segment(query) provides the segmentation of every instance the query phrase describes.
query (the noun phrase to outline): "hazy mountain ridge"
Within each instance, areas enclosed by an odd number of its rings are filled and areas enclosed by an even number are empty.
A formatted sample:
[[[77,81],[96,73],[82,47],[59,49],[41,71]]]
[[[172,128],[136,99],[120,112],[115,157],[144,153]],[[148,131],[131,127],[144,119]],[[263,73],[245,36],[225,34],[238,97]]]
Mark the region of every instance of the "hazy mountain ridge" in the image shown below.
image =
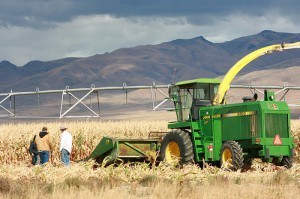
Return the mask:
[[[291,42],[300,41],[300,34],[286,33],[281,33],[270,31],[263,31],[257,34],[239,38],[229,41],[221,43],[214,43],[207,40],[201,36],[191,39],[179,39],[155,45],[148,45],[119,49],[109,53],[82,58],[67,58],[45,62],[37,61],[32,61],[21,67],[18,67],[6,61],[0,62],[0,74],[3,78],[0,79],[0,92],[7,92],[12,89],[15,91],[25,91],[32,90],[38,87],[42,90],[49,89],[62,89],[67,85],[73,88],[80,87],[88,87],[92,84],[99,86],[122,86],[123,82],[129,85],[150,85],[154,81],[158,83],[172,83],[174,80],[174,67],[176,70],[175,81],[203,77],[215,77],[224,75],[233,64],[239,59],[250,52],[263,46],[285,42]],[[300,51],[299,49],[265,56],[252,63],[241,72],[245,74],[252,71],[270,69],[286,68],[292,66],[300,66]]]

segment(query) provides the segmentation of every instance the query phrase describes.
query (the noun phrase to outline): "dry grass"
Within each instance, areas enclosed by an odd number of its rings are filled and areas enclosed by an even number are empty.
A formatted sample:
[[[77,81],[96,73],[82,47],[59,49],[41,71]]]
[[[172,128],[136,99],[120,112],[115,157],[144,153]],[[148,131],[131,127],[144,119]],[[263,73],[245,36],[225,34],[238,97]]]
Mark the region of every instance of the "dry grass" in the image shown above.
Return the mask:
[[[167,121],[161,121],[138,122],[130,121],[101,122],[97,121],[67,121],[63,123],[73,135],[73,149],[71,160],[78,160],[88,156],[99,142],[103,136],[106,136],[122,138],[147,138],[149,131],[167,131]],[[60,132],[59,127],[63,124],[59,122],[42,122],[37,123],[18,123],[0,124],[0,164],[7,163],[12,164],[28,163],[31,161],[27,150],[30,139],[41,130],[43,126],[47,126],[48,130],[51,134],[53,142],[56,147],[53,153],[54,161],[58,161],[59,157],[59,150]]]
[[[10,165],[0,166],[1,175],[0,180],[0,185],[5,188],[0,189],[0,196],[17,198],[25,196],[35,198],[44,196],[46,198],[96,198],[100,196],[106,198],[165,198],[169,197],[176,198],[284,198],[297,197],[300,190],[299,180],[300,176],[300,166],[297,165],[290,170],[286,170],[282,168],[276,171],[267,172],[260,170],[245,173],[224,171],[214,167],[210,167],[202,169],[195,165],[187,165],[180,169],[164,165],[160,165],[151,169],[145,164],[138,164],[134,166],[130,166],[126,164],[115,167],[111,166],[93,170],[90,162],[73,165],[69,168],[48,165],[44,167],[37,166],[33,167],[29,167],[25,165]]]
[[[59,164],[59,153],[58,148],[60,131],[59,130],[60,122],[37,122],[35,123],[9,123],[0,125],[0,198],[38,198],[42,197],[49,198],[96,198],[100,196],[104,198],[209,198],[283,198],[298,197],[300,190],[300,163],[295,164],[289,171],[282,167],[277,167],[271,164],[255,162],[250,172],[231,172],[207,165],[202,169],[196,165],[187,165],[180,169],[169,165],[162,164],[151,168],[145,163],[133,165],[124,164],[119,166],[100,167],[94,171],[92,162],[72,163],[71,167],[67,168]],[[64,125],[68,127],[74,138],[72,160],[77,160],[87,156],[99,142],[102,136],[107,136],[123,138],[146,138],[150,131],[167,131],[167,121],[150,121],[146,122],[128,121],[101,122],[97,121],[65,121]],[[29,143],[35,133],[39,132],[43,126],[47,126],[57,147],[53,154],[56,160],[44,167],[30,165],[30,158],[27,150]],[[292,133],[294,137],[300,137],[300,121],[292,121]]]

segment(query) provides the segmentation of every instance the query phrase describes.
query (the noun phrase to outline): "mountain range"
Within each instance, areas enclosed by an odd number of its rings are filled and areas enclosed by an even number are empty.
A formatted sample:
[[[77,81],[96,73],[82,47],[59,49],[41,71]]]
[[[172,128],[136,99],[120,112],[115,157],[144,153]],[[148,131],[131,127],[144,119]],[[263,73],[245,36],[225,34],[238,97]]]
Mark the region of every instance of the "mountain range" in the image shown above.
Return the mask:
[[[57,60],[47,61],[31,61],[23,66],[17,66],[7,61],[0,62],[0,92],[21,91],[34,91],[37,87],[41,90],[56,89],[63,89],[67,84],[70,88],[87,87],[94,83],[96,87],[113,86],[122,86],[124,82],[128,85],[152,85],[152,82],[167,84],[178,81],[202,77],[219,77],[224,75],[234,63],[247,54],[259,48],[264,46],[286,42],[287,43],[300,41],[300,34],[275,32],[268,29],[257,34],[243,37],[220,43],[214,43],[207,40],[202,36],[190,39],[179,39],[155,45],[146,45],[129,48],[121,48],[109,53],[102,54],[98,54],[88,57],[71,57]],[[247,67],[241,71],[241,75],[256,71],[265,71],[271,69],[283,69],[295,66],[300,66],[300,49],[293,50],[264,56],[253,62]],[[264,78],[272,78],[270,75]]]

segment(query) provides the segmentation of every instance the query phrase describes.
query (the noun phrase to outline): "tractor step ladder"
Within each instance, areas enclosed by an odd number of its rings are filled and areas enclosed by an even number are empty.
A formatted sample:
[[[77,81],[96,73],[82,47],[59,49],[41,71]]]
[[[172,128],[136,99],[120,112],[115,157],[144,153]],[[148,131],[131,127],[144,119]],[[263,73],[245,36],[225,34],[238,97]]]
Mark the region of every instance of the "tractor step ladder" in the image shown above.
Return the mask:
[[[195,153],[196,161],[197,161],[203,157],[204,149],[203,136],[201,135],[201,131],[198,124],[196,122],[192,122],[192,130],[193,134],[192,136],[193,142],[195,146]]]

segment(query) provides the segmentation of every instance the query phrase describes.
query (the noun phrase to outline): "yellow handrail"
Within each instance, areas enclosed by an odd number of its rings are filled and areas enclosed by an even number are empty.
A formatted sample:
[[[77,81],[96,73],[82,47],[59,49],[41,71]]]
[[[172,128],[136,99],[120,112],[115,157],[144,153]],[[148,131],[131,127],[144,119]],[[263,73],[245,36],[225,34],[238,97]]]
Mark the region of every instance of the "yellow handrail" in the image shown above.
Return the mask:
[[[218,105],[224,103],[224,97],[226,93],[229,89],[231,83],[233,79],[241,69],[242,69],[248,64],[252,61],[263,55],[281,51],[289,49],[298,48],[300,48],[300,42],[297,42],[293,43],[289,43],[277,44],[264,47],[252,52],[241,59],[227,72],[220,85],[217,93],[213,101],[213,105]]]

